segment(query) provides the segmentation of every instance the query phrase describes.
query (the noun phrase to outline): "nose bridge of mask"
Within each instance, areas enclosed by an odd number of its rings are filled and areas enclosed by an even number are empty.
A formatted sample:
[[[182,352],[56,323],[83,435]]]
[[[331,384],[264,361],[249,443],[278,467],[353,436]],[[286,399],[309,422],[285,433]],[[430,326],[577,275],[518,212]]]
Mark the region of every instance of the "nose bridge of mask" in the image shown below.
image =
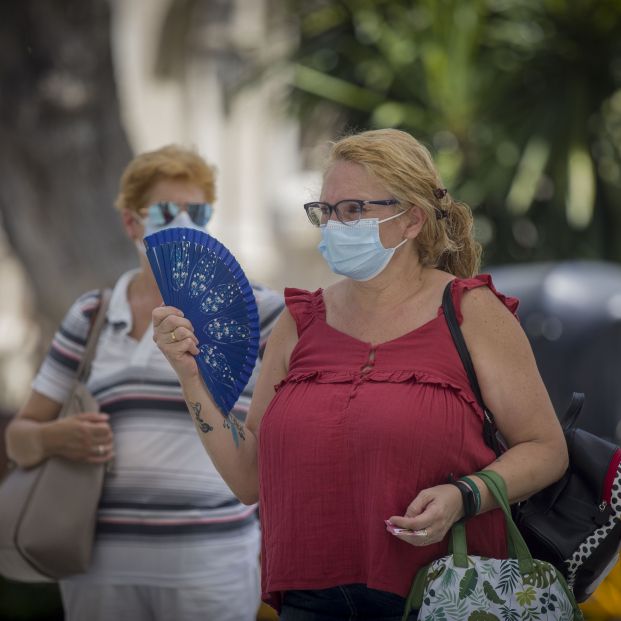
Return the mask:
[[[184,209],[179,211],[171,221],[168,226],[170,227],[171,225],[192,228],[203,228],[197,226],[192,220],[186,209]]]
[[[200,231],[205,232],[206,228],[205,226],[200,226],[193,222],[186,210],[182,210],[167,224],[162,226],[158,226],[151,223],[148,216],[143,220],[144,232],[144,236],[147,236],[153,233],[167,229],[179,227],[188,228]]]

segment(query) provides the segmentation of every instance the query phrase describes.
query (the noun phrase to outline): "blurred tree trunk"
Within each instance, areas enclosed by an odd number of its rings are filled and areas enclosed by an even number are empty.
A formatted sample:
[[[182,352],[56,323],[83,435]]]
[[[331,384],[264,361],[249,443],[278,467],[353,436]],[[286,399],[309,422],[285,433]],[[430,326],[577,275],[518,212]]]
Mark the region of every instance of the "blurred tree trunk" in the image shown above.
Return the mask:
[[[45,338],[76,296],[89,289],[112,284],[118,274],[135,260],[132,245],[126,240],[113,205],[121,172],[132,154],[121,124],[111,55],[109,3],[105,0],[7,0],[0,4],[0,224],[31,279],[38,318],[42,321]]]

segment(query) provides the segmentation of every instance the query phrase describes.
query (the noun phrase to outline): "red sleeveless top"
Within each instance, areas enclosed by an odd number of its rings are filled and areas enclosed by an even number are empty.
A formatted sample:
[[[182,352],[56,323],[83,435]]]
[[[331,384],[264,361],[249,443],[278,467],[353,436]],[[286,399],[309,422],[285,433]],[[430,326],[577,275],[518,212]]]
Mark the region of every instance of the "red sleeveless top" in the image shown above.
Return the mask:
[[[319,589],[357,582],[406,597],[418,569],[448,552],[448,537],[442,542],[423,547],[414,547],[387,533],[384,520],[393,515],[402,515],[421,489],[448,482],[449,474],[459,477],[482,469],[495,459],[494,452],[483,443],[482,416],[446,324],[441,306],[435,319],[400,337],[372,347],[327,325],[322,290],[285,289],[286,304],[297,325],[299,339],[291,355],[289,373],[280,385],[261,422],[259,445],[260,509],[262,532],[262,598],[279,610],[282,592],[293,589]],[[503,514],[497,509],[467,521],[469,553],[500,558],[506,558],[506,537]],[[474,278],[453,280],[452,293],[458,319],[461,324],[460,301],[465,290],[487,285],[514,315],[519,301],[496,292],[488,274]]]

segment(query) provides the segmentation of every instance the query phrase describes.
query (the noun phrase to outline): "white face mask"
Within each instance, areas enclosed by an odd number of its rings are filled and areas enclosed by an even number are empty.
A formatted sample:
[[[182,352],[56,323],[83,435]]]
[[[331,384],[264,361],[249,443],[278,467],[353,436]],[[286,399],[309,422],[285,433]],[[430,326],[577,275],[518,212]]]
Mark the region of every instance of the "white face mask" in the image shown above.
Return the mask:
[[[156,232],[171,228],[181,227],[188,228],[205,232],[207,227],[203,226],[200,226],[193,222],[187,211],[181,211],[167,224],[159,226],[152,224],[148,216],[142,220],[144,228],[144,236],[146,236]]]
[[[140,220],[144,228],[143,239],[139,240],[135,240],[135,244],[138,250],[141,254],[146,256],[146,249],[143,240],[146,236],[166,229],[179,227],[188,228],[204,232],[206,231],[206,226],[200,226],[193,222],[191,218],[186,211],[181,211],[172,221],[165,225],[158,226],[151,224],[148,216]]]
[[[321,227],[322,239],[318,247],[320,252],[333,272],[360,281],[366,281],[376,276],[383,271],[398,248],[407,242],[406,238],[394,248],[385,248],[381,243],[378,225],[403,215],[403,211],[388,218],[381,220],[375,218],[361,219],[357,224],[347,225],[335,220],[331,220]]]

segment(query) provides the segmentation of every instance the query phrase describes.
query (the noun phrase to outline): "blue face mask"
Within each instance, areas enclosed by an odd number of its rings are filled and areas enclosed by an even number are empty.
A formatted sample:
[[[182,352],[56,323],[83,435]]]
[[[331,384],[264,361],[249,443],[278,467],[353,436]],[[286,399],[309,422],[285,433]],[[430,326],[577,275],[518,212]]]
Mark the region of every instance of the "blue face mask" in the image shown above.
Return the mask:
[[[385,248],[380,241],[379,224],[401,216],[405,212],[401,212],[383,220],[375,218],[361,219],[357,224],[347,225],[335,220],[328,221],[326,225],[321,227],[322,239],[318,247],[320,252],[333,272],[360,281],[366,281],[378,275],[388,264],[397,248],[406,243],[406,238],[394,248]]]

